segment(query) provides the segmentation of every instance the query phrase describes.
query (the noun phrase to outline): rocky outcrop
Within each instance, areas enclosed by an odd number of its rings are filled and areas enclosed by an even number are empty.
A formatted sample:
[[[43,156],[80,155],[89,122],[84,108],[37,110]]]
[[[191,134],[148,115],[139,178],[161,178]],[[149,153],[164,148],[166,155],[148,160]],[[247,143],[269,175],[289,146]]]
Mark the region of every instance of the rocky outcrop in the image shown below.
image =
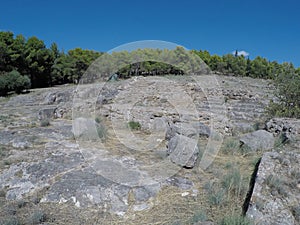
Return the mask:
[[[185,76],[166,79],[160,77],[135,77],[131,79],[97,85],[86,84],[82,90],[67,86],[33,90],[30,94],[13,97],[0,103],[1,107],[0,126],[0,158],[0,199],[17,201],[38,195],[41,202],[54,204],[59,210],[63,203],[85,212],[91,208],[100,214],[108,212],[128,218],[136,218],[135,222],[148,213],[169,214],[161,221],[170,225],[173,218],[185,224],[186,214],[190,217],[202,202],[207,207],[208,197],[202,191],[205,184],[213,179],[215,185],[222,178],[223,166],[220,170],[213,164],[207,168],[208,173],[199,170],[201,162],[221,156],[216,163],[223,164],[222,152],[214,152],[214,147],[230,136],[240,137],[241,143],[255,154],[255,150],[272,150],[276,139],[281,134],[293,143],[297,143],[299,135],[298,121],[289,119],[272,119],[264,126],[265,116],[264,109],[270,98],[267,82],[263,80],[258,82],[247,78],[221,77],[223,87],[207,86],[207,77],[201,76],[198,81],[206,92]],[[247,215],[252,218],[259,224],[298,224],[300,215],[299,194],[299,153],[285,149],[282,153],[272,152],[265,153],[257,172],[257,180],[253,179],[253,188],[247,206]],[[242,163],[251,161],[248,155],[244,157],[235,152],[234,157],[243,157],[245,161],[236,163],[245,167]],[[49,126],[41,127],[38,120],[52,120]],[[140,129],[129,129],[129,121],[137,122]],[[139,224],[159,223],[156,219]],[[73,93],[79,96],[78,101],[72,101]],[[77,109],[78,114],[71,116],[71,109]],[[210,207],[206,216],[214,215],[210,210],[216,207]],[[232,163],[223,162],[226,168]],[[181,210],[183,214],[172,217]],[[213,224],[207,221],[197,224]],[[231,156],[226,155],[226,159],[231,160]],[[11,111],[19,114],[12,116]],[[105,131],[105,135],[99,135]]]
[[[259,131],[254,131],[254,132],[243,135],[240,139],[241,144],[246,147],[250,149],[251,151],[266,150],[270,150],[274,147],[275,139],[272,134],[264,130],[257,130]]]
[[[300,140],[300,120],[289,118],[273,118],[266,123],[266,128],[268,131],[272,133],[276,136],[282,135],[282,137],[287,139],[291,141],[292,142],[299,142]]]
[[[177,134],[186,136],[190,138],[198,138],[199,136],[208,137],[210,136],[210,128],[204,124],[200,122],[196,123],[190,123],[178,122],[180,123],[176,123],[169,126],[168,127],[166,134],[166,139],[169,140]]]
[[[300,153],[292,152],[265,152],[262,158],[257,172],[252,195],[246,213],[248,217],[254,220],[255,224],[260,225],[295,225],[300,223],[300,180]]]

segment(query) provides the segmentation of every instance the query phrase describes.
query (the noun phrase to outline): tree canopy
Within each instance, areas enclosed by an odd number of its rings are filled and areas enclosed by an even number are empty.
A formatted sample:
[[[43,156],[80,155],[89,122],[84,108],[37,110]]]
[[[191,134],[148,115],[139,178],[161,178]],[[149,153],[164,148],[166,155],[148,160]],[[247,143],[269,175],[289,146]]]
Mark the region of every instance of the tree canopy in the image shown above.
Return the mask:
[[[277,88],[277,96],[278,102],[273,102],[270,106],[270,113],[278,115],[300,117],[300,68],[295,68],[292,63],[279,63],[275,61],[269,61],[265,58],[258,56],[252,60],[236,54],[227,54],[222,56],[216,55],[211,55],[207,50],[192,50],[190,55],[181,46],[173,50],[163,49],[138,49],[130,52],[126,51],[114,52],[111,54],[104,54],[100,52],[78,48],[70,50],[67,53],[60,51],[56,43],[52,43],[48,49],[44,41],[34,37],[29,37],[27,40],[22,34],[15,36],[12,32],[0,31],[0,95],[6,95],[12,91],[20,93],[25,89],[32,88],[47,87],[59,84],[72,83],[77,83],[89,67],[88,72],[96,74],[99,71],[109,78],[116,71],[112,71],[113,65],[123,65],[123,67],[118,69],[117,74],[119,78],[126,78],[139,75],[146,76],[171,74],[178,75],[182,75],[185,73],[196,73],[203,68],[203,62],[214,72],[219,74],[267,79],[273,79]],[[100,64],[96,62],[96,66],[89,68],[94,61],[102,55]],[[201,62],[194,56],[199,56],[202,60]],[[151,58],[160,59],[160,61],[151,60]]]

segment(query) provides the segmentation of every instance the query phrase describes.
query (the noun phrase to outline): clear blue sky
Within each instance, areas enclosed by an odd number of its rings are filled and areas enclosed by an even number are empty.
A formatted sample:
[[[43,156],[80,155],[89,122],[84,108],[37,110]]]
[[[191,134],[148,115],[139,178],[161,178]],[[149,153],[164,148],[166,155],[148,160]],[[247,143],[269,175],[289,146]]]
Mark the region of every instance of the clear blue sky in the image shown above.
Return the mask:
[[[245,51],[250,53],[250,59],[259,55],[280,62],[293,62],[298,68],[300,64],[300,0],[271,1],[261,0],[250,0],[246,1],[240,0],[219,1],[213,0],[168,0],[142,0],[138,1],[128,0],[69,0],[15,0],[7,1],[3,0],[0,5],[1,10],[0,17],[0,30],[9,30],[17,34],[22,34],[26,37],[35,36],[43,40],[49,46],[51,42],[56,42],[60,49],[68,50],[77,47],[102,51],[107,51],[124,43],[141,40],[163,40],[177,43],[189,49],[205,49],[213,53],[222,55],[231,52],[236,49]]]

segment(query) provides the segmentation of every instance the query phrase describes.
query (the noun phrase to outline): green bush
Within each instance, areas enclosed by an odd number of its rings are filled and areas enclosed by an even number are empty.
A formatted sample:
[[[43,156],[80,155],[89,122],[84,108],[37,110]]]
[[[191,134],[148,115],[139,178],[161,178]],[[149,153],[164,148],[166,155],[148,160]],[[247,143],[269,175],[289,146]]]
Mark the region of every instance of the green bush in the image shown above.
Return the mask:
[[[283,117],[291,117],[300,118],[300,74],[296,72],[296,71],[292,64],[284,63],[283,66],[283,71],[276,77],[275,81],[276,91],[275,93],[277,98],[277,102],[271,101],[268,107],[268,111],[272,116]]]
[[[224,145],[222,147],[222,151],[224,154],[235,153],[240,149],[240,144],[239,140],[231,138],[229,138],[224,141]]]
[[[193,224],[195,224],[199,222],[203,222],[207,220],[207,216],[205,211],[204,210],[200,210],[196,212],[195,213],[191,219],[190,218],[190,223]]]
[[[46,216],[44,212],[40,210],[37,210],[33,212],[33,213],[29,218],[28,223],[33,225],[38,224],[39,224],[46,221]]]
[[[7,95],[9,91],[14,91],[17,93],[21,93],[22,91],[22,90],[30,88],[30,84],[31,85],[29,77],[21,75],[18,71],[15,70],[11,71],[11,72],[0,75],[0,95]]]
[[[205,189],[207,190],[208,194],[208,201],[213,205],[220,205],[222,204],[225,197],[225,190],[216,183],[210,182],[206,184],[205,185]]]
[[[242,180],[242,177],[239,170],[235,168],[234,168],[227,173],[223,178],[221,183],[222,183],[223,188],[227,191],[232,191],[237,194],[238,193],[240,192]]]
[[[141,126],[139,122],[134,121],[130,121],[128,124],[129,128],[132,130],[140,130],[141,128]]]
[[[40,121],[40,125],[41,127],[45,127],[50,125],[50,121],[48,119],[44,119]]]
[[[269,187],[273,193],[276,192],[280,195],[287,197],[288,195],[288,190],[285,184],[285,181],[279,177],[275,175],[269,175],[266,179],[265,181],[266,183]]]
[[[107,131],[105,127],[105,126],[100,123],[98,123],[100,124],[96,123],[96,128],[98,135],[98,136],[101,140],[105,140],[107,137]]]

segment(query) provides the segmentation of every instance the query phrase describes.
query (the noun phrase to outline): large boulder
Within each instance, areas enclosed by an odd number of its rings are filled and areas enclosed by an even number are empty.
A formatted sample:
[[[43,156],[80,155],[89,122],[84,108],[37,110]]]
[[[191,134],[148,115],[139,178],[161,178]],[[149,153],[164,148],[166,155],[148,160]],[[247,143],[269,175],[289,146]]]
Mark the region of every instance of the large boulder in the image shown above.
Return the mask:
[[[79,138],[83,140],[94,140],[99,138],[98,133],[96,127],[96,122],[92,119],[80,117],[78,118],[76,118],[73,122],[73,133],[75,137],[75,138]]]
[[[55,117],[55,112],[57,108],[58,107],[47,107],[49,108],[44,108],[39,110],[38,115],[38,119],[41,120],[47,120],[51,119]]]
[[[174,137],[169,140],[168,146],[167,153],[170,158],[172,162],[180,166],[188,168],[192,168],[195,166],[199,153],[198,144],[197,146],[197,141],[191,138],[181,135],[175,135]]]
[[[260,225],[294,225],[300,223],[300,154],[295,152],[286,151],[282,153],[274,152],[265,152],[258,167],[257,173],[252,177],[256,176],[254,184],[250,189],[250,194],[252,191],[252,196],[247,200],[244,209],[246,214],[249,218],[253,219],[255,224]]]
[[[270,133],[264,130],[258,130],[251,133],[246,134],[240,138],[240,143],[241,141],[242,146],[248,147],[249,149],[253,151],[264,150],[271,150],[274,146],[275,140],[274,136]]]

